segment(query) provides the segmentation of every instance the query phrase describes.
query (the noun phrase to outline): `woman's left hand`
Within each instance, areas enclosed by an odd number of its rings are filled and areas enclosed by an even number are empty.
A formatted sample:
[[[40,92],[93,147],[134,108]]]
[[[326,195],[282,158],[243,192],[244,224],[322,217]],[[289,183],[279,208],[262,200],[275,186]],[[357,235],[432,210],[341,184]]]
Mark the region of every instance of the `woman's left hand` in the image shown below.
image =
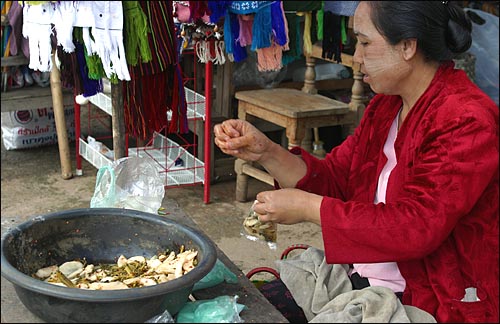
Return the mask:
[[[257,194],[253,210],[260,215],[259,218],[262,221],[271,221],[277,223],[289,225],[307,221],[320,224],[320,207],[323,197],[318,195],[301,190],[292,188],[281,189],[261,192]]]

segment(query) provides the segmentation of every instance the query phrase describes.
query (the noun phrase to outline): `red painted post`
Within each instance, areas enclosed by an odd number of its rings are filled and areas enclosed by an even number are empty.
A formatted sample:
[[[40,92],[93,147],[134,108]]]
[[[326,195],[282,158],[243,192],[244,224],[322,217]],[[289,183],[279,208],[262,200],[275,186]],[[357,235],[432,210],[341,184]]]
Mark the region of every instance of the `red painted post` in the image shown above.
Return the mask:
[[[210,202],[210,181],[211,159],[211,150],[212,134],[211,117],[212,95],[212,74],[213,62],[209,60],[205,63],[205,114],[204,137],[204,203],[207,204]]]

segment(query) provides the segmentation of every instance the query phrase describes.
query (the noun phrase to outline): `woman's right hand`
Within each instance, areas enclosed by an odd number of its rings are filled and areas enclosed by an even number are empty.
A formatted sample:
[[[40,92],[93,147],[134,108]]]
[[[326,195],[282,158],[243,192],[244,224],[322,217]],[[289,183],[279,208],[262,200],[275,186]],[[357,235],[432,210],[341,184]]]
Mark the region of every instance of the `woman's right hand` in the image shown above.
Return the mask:
[[[273,143],[269,138],[250,123],[244,120],[236,119],[230,119],[224,121],[221,123],[214,126],[215,144],[220,148],[223,153],[248,161],[258,161],[262,159],[272,146]]]

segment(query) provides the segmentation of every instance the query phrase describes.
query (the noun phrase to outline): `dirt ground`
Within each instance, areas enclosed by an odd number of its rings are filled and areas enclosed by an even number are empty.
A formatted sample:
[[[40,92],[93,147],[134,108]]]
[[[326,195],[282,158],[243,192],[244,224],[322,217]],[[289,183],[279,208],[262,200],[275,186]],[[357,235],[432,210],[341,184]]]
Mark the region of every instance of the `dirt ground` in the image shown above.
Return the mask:
[[[21,150],[6,151],[2,143],[1,156],[1,209],[2,233],[15,223],[19,223],[38,215],[75,208],[88,208],[94,191],[97,169],[83,159],[83,175],[76,176],[76,163],[74,142],[70,143],[73,174],[73,178],[66,180],[62,179],[58,145]],[[266,266],[275,268],[275,260],[279,259],[282,251],[291,244],[305,243],[322,249],[321,232],[319,226],[306,223],[288,226],[278,225],[278,240],[276,249],[272,250],[264,243],[252,241],[241,235],[242,221],[249,211],[253,200],[243,203],[235,201],[235,181],[227,180],[210,185],[210,203],[204,204],[203,199],[204,185],[193,185],[166,189],[162,204],[168,216],[169,209],[180,207],[218,246],[244,273],[256,267]],[[249,189],[249,198],[254,196],[260,191],[273,189],[268,185],[251,178]],[[2,323],[13,321],[4,318],[4,306],[9,305],[2,292]],[[2,291],[7,283],[2,277]]]
[[[266,244],[250,241],[241,235],[242,221],[249,211],[252,201],[242,203],[235,200],[234,193],[236,185],[234,181],[225,181],[210,185],[210,201],[207,205],[203,201],[203,185],[192,185],[175,188],[167,188],[162,205],[168,214],[169,207],[178,206],[197,223],[216,244],[245,272],[257,266],[274,266],[274,260],[280,257],[281,251],[291,244],[303,243],[322,247],[320,230],[318,225],[304,223],[290,226],[279,225],[277,249],[272,251]],[[88,208],[94,191],[97,169],[83,159],[83,175],[64,180],[61,173],[58,145],[40,148],[6,151],[2,145],[1,160],[1,216],[27,219],[33,216],[74,208]],[[261,190],[273,190],[269,185],[250,179],[249,198],[254,196]],[[76,168],[74,149],[71,144],[71,155],[74,168]]]

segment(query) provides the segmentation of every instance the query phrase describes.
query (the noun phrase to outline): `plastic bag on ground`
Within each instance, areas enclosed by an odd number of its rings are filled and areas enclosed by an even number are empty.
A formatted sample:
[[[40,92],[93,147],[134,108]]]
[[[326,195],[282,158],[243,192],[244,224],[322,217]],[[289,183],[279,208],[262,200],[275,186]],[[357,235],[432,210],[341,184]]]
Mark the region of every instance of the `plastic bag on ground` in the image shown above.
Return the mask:
[[[175,323],[175,321],[173,317],[171,315],[168,310],[165,310],[163,313],[159,314],[148,320],[144,323]]]
[[[223,282],[231,283],[234,284],[238,282],[238,278],[237,275],[227,268],[224,263],[217,259],[216,263],[212,270],[199,281],[194,284],[193,291],[194,291],[215,286]]]
[[[121,208],[137,210],[156,214],[162,203],[165,191],[163,181],[156,167],[150,159],[134,156],[127,157],[114,161],[111,166],[104,166],[99,169],[96,178],[96,183],[94,193],[90,203],[90,208]]]
[[[237,302],[238,296],[231,297],[231,296],[224,295],[208,300],[199,300],[188,302],[184,305],[176,316],[176,323],[242,323],[243,321],[239,315],[239,314],[246,306],[238,303]]]

